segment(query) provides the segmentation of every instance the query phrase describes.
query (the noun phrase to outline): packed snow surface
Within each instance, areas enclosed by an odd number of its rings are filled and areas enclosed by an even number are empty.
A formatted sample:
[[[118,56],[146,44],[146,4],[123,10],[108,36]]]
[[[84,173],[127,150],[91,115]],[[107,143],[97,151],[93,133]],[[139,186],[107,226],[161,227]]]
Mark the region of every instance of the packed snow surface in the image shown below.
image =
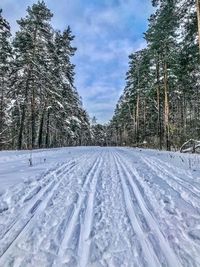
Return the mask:
[[[157,267],[161,266],[168,267],[200,267],[200,163],[199,156],[126,148],[98,148],[91,147],[85,148],[77,147],[46,150],[26,151],[4,151],[0,153],[0,266],[29,267],[44,267],[48,266],[59,267],[77,267]],[[29,157],[33,158],[33,166],[29,167]]]

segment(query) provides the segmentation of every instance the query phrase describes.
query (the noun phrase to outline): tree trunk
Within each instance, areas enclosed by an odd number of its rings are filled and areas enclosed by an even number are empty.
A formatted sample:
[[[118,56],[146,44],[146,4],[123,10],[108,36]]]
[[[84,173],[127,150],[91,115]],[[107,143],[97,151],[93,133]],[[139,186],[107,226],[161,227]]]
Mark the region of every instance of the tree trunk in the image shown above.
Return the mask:
[[[169,119],[169,98],[168,93],[169,95],[168,88],[168,79],[167,68],[167,64],[165,61],[163,68],[164,66],[164,118],[165,132],[166,146],[167,150],[170,150],[170,136]]]
[[[1,90],[0,105],[0,150],[4,149],[3,148],[3,134],[4,128],[3,130],[4,120],[4,114],[5,116],[4,111],[4,85],[2,80],[1,86]]]
[[[47,149],[49,146],[49,142],[50,128],[50,110],[48,109],[47,115],[47,119],[46,134],[46,139],[45,144]]]
[[[139,122],[140,124],[139,119],[139,115],[140,101],[140,96],[138,92],[137,96],[136,111],[136,143],[138,146],[139,142]]]
[[[129,114],[129,115],[132,121],[132,125],[131,130],[132,128],[132,138],[134,138],[135,130],[135,121],[134,110],[132,113],[130,105],[128,102]]]
[[[31,146],[33,150],[35,146],[35,91],[33,86],[32,93],[31,108],[31,131],[32,129],[31,134],[32,132],[31,141]]]
[[[199,54],[200,52],[200,0],[196,0],[196,4],[197,14],[198,28],[198,33],[199,47]]]
[[[39,129],[38,143],[38,147],[41,148],[43,145],[43,130],[44,120],[45,112],[45,108],[44,108],[42,113],[41,116],[40,124]]]
[[[158,57],[156,64],[156,72],[157,88],[157,106],[158,110],[157,127],[157,131],[159,139],[159,148],[161,151],[162,147],[162,133],[161,116],[161,111],[160,94],[160,66],[159,59]]]
[[[36,120],[35,115],[36,117],[35,112],[35,85],[33,84],[32,92],[31,105],[31,130],[32,128],[31,135],[31,146],[33,150],[35,146],[35,122]],[[37,26],[36,26],[33,37],[33,46],[34,44],[33,53],[33,62],[35,58],[36,48],[37,30],[38,32]]]
[[[31,67],[29,67],[26,83],[25,88],[25,97],[22,108],[22,111],[20,123],[18,139],[18,149],[21,150],[22,148],[23,135],[24,127],[25,122],[26,110],[28,99],[29,84],[31,73]]]
[[[144,108],[143,121],[144,125],[143,132],[143,141],[146,141],[146,99],[144,99]]]

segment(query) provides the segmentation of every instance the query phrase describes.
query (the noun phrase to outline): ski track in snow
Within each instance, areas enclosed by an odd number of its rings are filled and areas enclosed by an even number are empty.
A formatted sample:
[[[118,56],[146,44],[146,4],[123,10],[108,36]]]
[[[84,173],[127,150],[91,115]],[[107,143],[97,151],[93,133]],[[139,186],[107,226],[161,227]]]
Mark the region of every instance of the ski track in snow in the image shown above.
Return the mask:
[[[200,171],[193,172],[186,166],[181,167],[180,156],[175,154],[171,161],[166,152],[160,152],[144,150],[120,148],[90,148],[76,148],[73,152],[73,157],[68,154],[65,161],[65,149],[41,150],[42,155],[54,155],[58,164],[41,176],[9,187],[0,194],[0,267],[63,267],[175,267],[200,267]],[[0,164],[17,164],[18,160],[26,157],[25,152],[20,153],[2,152]],[[37,151],[38,158],[41,151]]]

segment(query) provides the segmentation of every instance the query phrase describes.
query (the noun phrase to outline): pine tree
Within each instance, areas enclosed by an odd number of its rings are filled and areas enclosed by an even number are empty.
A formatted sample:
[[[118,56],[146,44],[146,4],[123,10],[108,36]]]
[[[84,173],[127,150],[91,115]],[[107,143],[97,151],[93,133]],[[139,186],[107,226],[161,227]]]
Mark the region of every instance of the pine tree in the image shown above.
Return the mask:
[[[85,145],[91,142],[91,132],[89,120],[87,113],[83,108],[81,100],[77,90],[74,85],[75,67],[71,60],[75,53],[76,49],[72,45],[74,37],[69,27],[62,32],[54,30],[50,23],[53,15],[46,5],[44,1],[39,1],[27,9],[27,16],[18,21],[20,29],[15,36],[11,46],[9,43],[10,32],[8,23],[0,16],[0,31],[1,37],[0,44],[3,48],[0,50],[1,94],[1,143],[7,143],[9,148],[32,148],[36,148],[75,145]]]
[[[14,41],[14,48],[16,56],[15,64],[20,80],[20,87],[15,88],[20,107],[20,116],[18,138],[18,147],[20,150],[23,146],[23,142],[26,142],[26,146],[33,148],[35,147],[36,137],[36,121],[38,114],[38,97],[44,89],[41,83],[44,79],[45,73],[45,56],[48,42],[51,37],[51,27],[49,23],[52,16],[52,14],[43,1],[41,1],[31,7],[28,7],[27,11],[27,15],[25,18],[18,21],[20,29],[16,34]],[[24,135],[26,135],[27,140],[24,140]]]
[[[10,70],[9,68],[10,62],[12,58],[12,51],[10,43],[10,38],[11,36],[9,23],[3,18],[2,14],[2,10],[0,10],[0,150],[7,147],[9,142],[10,134],[9,125],[10,121],[9,114],[9,105],[11,105],[10,100],[8,95],[9,93],[9,78]]]
[[[178,147],[189,138],[194,138],[199,139],[200,135],[200,112],[199,108],[200,100],[199,87],[200,81],[199,70],[198,27],[196,11],[196,0],[181,0],[177,1],[171,0],[155,0],[151,2],[156,8],[155,13],[149,18],[149,27],[145,35],[147,42],[147,48],[143,51],[136,52],[130,56],[129,70],[127,76],[127,83],[122,96],[117,105],[115,113],[110,125],[118,144],[122,145],[125,139],[129,144],[136,145],[142,145],[144,139],[151,146],[169,149]]]

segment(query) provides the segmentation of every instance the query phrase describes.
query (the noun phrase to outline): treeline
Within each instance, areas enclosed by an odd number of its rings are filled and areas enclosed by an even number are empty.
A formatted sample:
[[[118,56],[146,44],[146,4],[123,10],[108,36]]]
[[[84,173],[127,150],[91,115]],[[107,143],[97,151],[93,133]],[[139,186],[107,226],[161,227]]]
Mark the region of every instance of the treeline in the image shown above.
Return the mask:
[[[114,116],[108,128],[108,133],[111,137],[111,144],[122,145],[146,145],[150,147],[163,148],[168,149],[180,147],[183,142],[191,138],[200,140],[200,58],[198,42],[198,24],[200,33],[200,20],[199,15],[200,5],[199,0],[154,0],[152,3],[156,10],[149,20],[149,26],[145,36],[147,43],[147,48],[130,55],[129,60],[129,70],[126,77],[126,86],[122,95],[116,107]]]
[[[28,8],[26,17],[17,21],[19,29],[14,36],[11,36],[11,30],[9,24],[2,15],[2,9],[0,12],[0,149],[23,149],[64,146],[73,145],[86,145],[91,143],[91,130],[88,116],[82,105],[80,98],[74,85],[74,70],[75,66],[72,64],[71,59],[77,49],[71,45],[74,38],[69,27],[62,32],[53,29],[51,22],[52,14],[43,1],[39,2]]]

